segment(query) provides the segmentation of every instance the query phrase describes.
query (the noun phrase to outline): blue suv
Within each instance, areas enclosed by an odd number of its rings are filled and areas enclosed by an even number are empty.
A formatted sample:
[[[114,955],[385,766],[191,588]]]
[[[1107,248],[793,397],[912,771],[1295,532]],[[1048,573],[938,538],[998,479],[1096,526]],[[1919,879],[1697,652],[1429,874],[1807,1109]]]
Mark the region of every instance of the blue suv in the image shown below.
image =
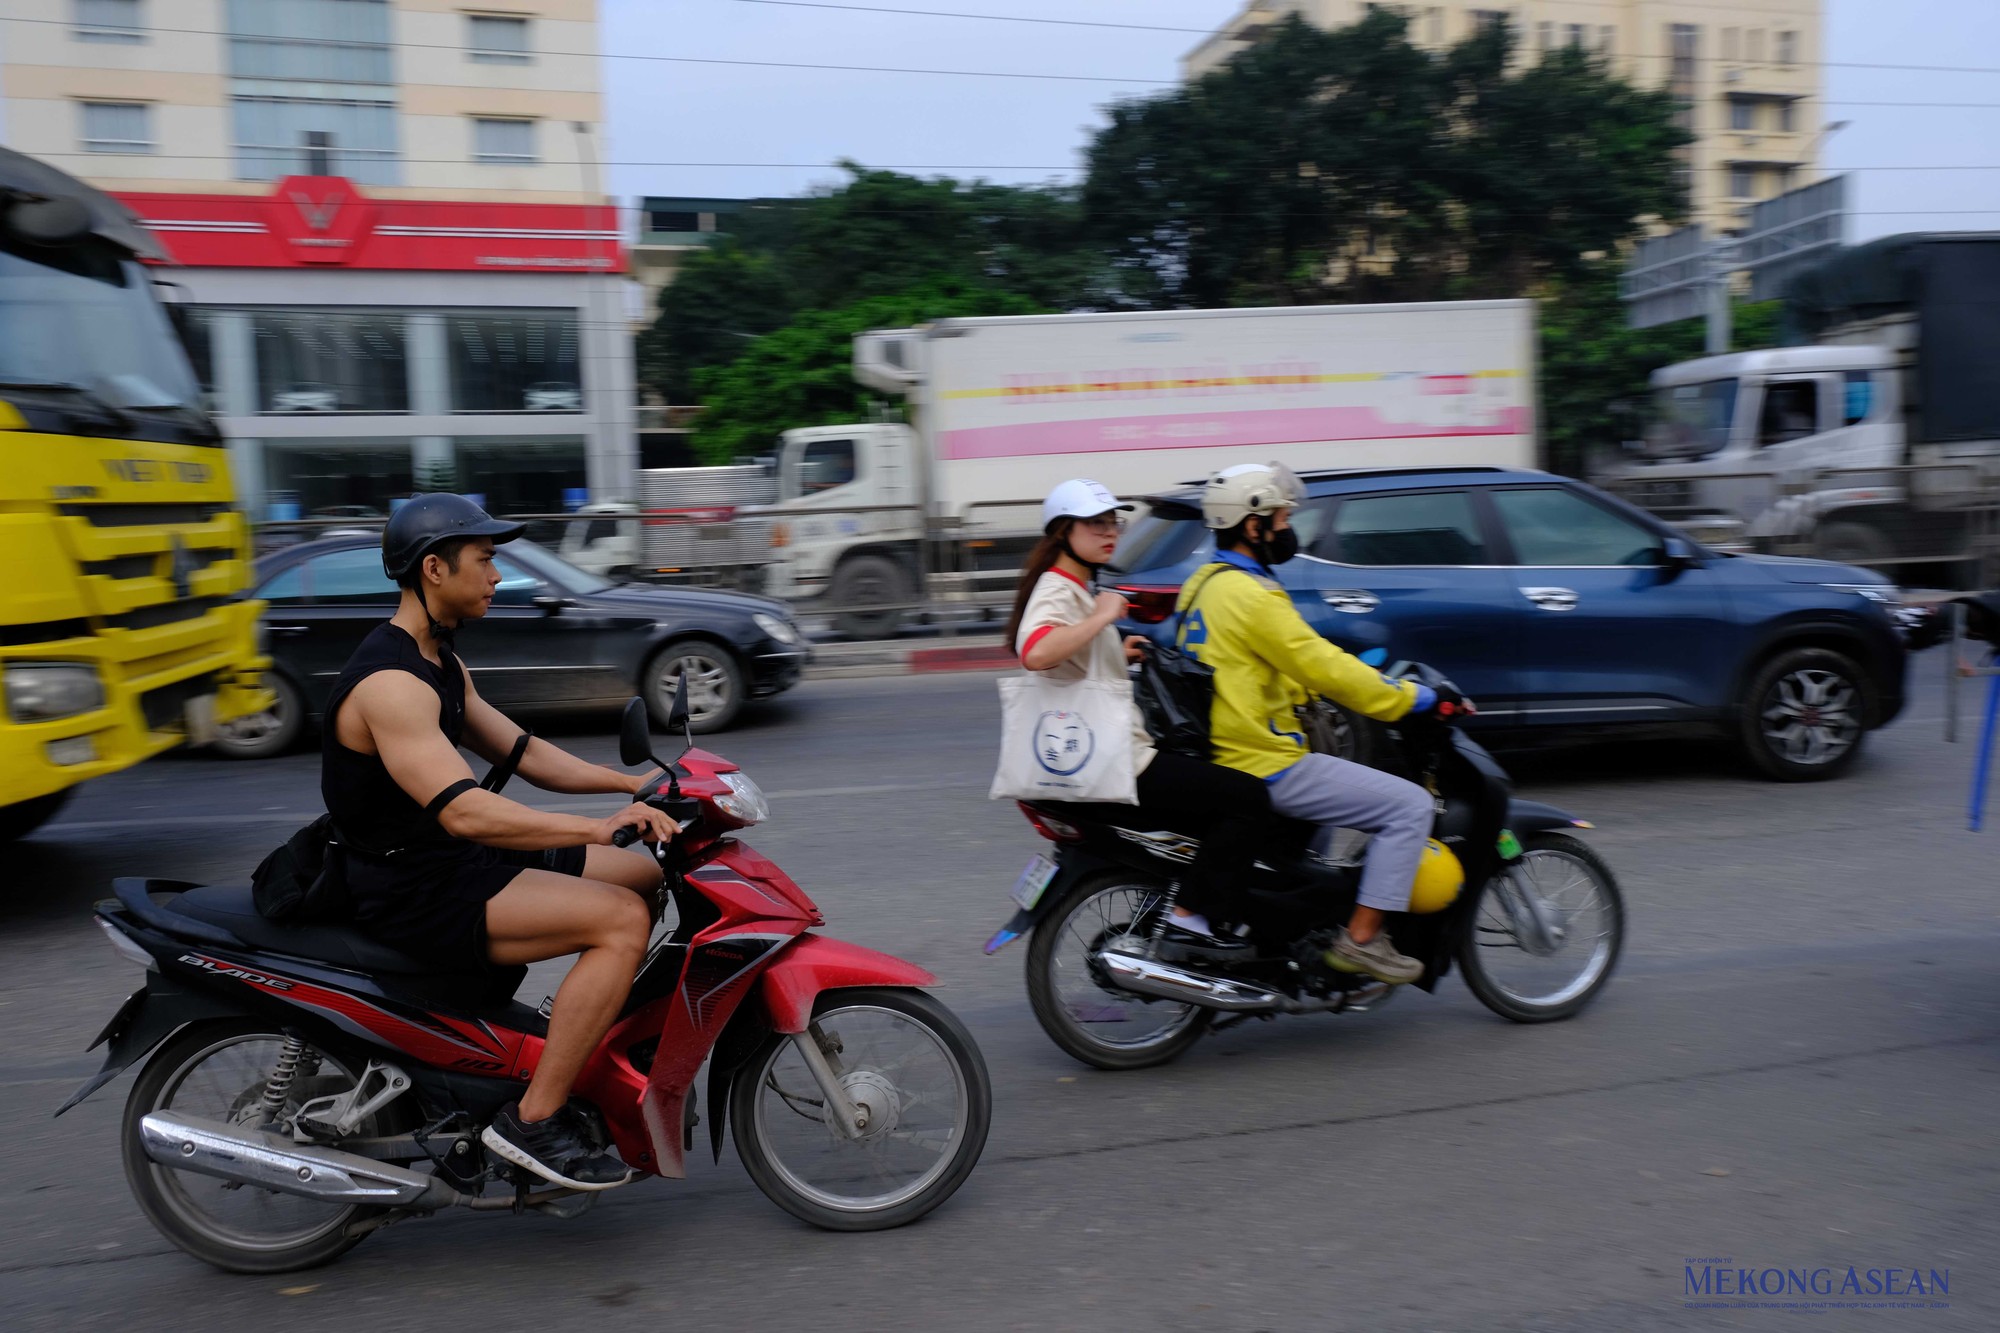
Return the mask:
[[[1828,779],[1854,762],[1867,732],[1892,720],[1904,705],[1905,647],[1895,616],[1896,590],[1871,571],[1822,561],[1719,553],[1705,549],[1651,516],[1578,481],[1532,470],[1469,468],[1306,473],[1307,503],[1293,516],[1301,553],[1276,572],[1309,624],[1343,648],[1429,662],[1449,674],[1478,704],[1482,731],[1719,734],[1734,741],[1758,770],[1779,780]],[[1212,557],[1212,540],[1200,520],[1198,488],[1154,497],[1122,542],[1106,578],[1132,600],[1132,629],[1165,638],[1182,580]],[[1342,743],[1365,748],[1368,729],[1341,718]]]

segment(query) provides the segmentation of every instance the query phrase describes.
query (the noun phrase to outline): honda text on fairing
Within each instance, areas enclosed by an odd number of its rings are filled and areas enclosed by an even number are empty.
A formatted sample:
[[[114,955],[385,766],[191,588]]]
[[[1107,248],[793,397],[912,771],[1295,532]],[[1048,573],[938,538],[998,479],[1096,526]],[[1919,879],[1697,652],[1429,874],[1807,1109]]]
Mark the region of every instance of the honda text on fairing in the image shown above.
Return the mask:
[[[1053,857],[1036,856],[1013,889],[1018,911],[986,944],[988,954],[1027,934],[1027,983],[1032,1008],[1043,1029],[1067,1054],[1102,1069],[1135,1069],[1167,1062],[1191,1047],[1205,1031],[1278,1014],[1367,1011],[1387,1002],[1399,987],[1327,966],[1323,954],[1354,907],[1363,858],[1319,855],[1310,847],[1317,826],[1280,818],[1234,909],[1252,947],[1226,958],[1176,946],[1166,926],[1179,877],[1199,842],[1135,805],[1023,802],[1021,808],[1035,829],[1055,844]],[[1554,807],[1515,799],[1502,767],[1456,724],[1457,710],[1448,703],[1434,713],[1406,717],[1386,729],[1393,742],[1383,764],[1431,791],[1437,813],[1409,910],[1386,921],[1397,948],[1425,965],[1417,987],[1430,992],[1458,961],[1474,994],[1495,1013],[1522,1023],[1567,1018],[1588,1003],[1609,979],[1622,946],[1623,898],[1608,865],[1570,830],[1590,825]],[[1317,704],[1305,719],[1321,750],[1331,743],[1332,712]],[[1456,698],[1451,682],[1427,666],[1391,668]]]
[[[109,1044],[104,1068],[60,1108],[67,1111],[153,1051],[129,1097],[120,1133],[126,1170],[139,1204],[163,1234],[190,1254],[229,1271],[276,1273],[327,1262],[387,1223],[451,1208],[574,1216],[598,1195],[551,1187],[482,1148],[481,1131],[534,1074],[547,1031],[546,1014],[513,1001],[525,967],[442,976],[344,926],[278,925],[256,914],[249,890],[154,879],[121,879],[96,917],[117,951],[149,971],[94,1044]],[[799,1218],[835,1230],[875,1230],[914,1221],[948,1199],[972,1172],[988,1133],[991,1088],[981,1054],[960,1021],[922,990],[936,980],[916,965],[814,933],[823,915],[783,870],[730,834],[767,817],[762,791],[729,761],[691,747],[638,794],[680,826],[681,836],[655,849],[678,920],[652,943],[622,1011],[584,1068],[571,1103],[598,1151],[612,1145],[639,1174],[681,1179],[698,1124],[696,1078],[706,1061],[709,1143],[718,1160],[726,1121],[747,1171],[768,1197]],[[630,766],[652,761],[645,706],[635,699],[626,712],[620,756]],[[506,760],[486,780],[494,790],[512,774]],[[685,727],[684,695],[671,720]]]

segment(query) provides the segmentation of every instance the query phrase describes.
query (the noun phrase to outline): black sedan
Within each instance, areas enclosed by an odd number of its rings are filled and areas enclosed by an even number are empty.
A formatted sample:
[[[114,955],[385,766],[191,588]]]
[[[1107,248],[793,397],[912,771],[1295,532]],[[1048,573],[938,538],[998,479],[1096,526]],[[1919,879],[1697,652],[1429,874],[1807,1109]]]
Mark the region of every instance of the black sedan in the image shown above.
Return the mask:
[[[579,569],[524,539],[506,544],[495,554],[502,580],[486,617],[461,629],[457,646],[482,696],[506,712],[609,705],[640,695],[663,724],[678,681],[687,675],[693,731],[712,732],[729,726],[747,699],[776,695],[796,684],[812,652],[785,602],[703,589],[614,582]],[[289,547],[259,560],[254,597],[263,599],[276,705],[270,712],[230,725],[216,747],[232,757],[257,758],[284,752],[298,740],[309,717],[321,715],[334,680],[364,635],[394,612],[400,592],[383,574],[378,537],[357,533]]]

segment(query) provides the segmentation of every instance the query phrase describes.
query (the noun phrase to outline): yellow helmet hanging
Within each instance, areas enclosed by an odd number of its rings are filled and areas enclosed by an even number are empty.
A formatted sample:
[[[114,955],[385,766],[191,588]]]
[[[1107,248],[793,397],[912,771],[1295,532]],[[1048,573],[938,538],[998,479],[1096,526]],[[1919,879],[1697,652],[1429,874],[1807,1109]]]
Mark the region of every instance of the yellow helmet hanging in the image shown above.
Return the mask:
[[[1418,915],[1441,911],[1455,901],[1463,887],[1464,873],[1462,865],[1453,851],[1433,838],[1426,843],[1412,889],[1409,911]]]

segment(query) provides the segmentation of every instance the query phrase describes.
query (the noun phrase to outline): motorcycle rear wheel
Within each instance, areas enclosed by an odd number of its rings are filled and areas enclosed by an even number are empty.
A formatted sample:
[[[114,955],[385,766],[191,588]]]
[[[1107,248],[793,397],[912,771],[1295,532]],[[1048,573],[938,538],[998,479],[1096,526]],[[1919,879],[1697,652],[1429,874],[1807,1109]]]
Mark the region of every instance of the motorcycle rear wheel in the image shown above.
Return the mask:
[[[1495,880],[1482,886],[1458,956],[1468,987],[1492,1012],[1518,1023],[1539,1023],[1569,1018],[1587,1005],[1610,978],[1622,949],[1624,920],[1622,895],[1610,867],[1584,841],[1565,834],[1545,831],[1524,836],[1521,870],[1529,889],[1555,909],[1568,933],[1547,959],[1556,960],[1551,966],[1526,968],[1527,981],[1511,975],[1513,965],[1532,954],[1512,928]]]
[[[738,1074],[729,1093],[733,1141],[751,1178],[773,1202],[801,1220],[834,1231],[872,1231],[897,1227],[921,1218],[948,1199],[973,1171],[989,1133],[991,1109],[991,1081],[977,1045],[950,1009],[919,990],[854,989],[825,993],[815,1005],[811,1029],[840,1082],[872,1112],[872,1126],[859,1140],[842,1138],[828,1123],[821,1091],[790,1035],[773,1033]]]
[[[1165,888],[1128,872],[1111,871],[1083,879],[1061,895],[1035,927],[1026,959],[1027,987],[1032,1010],[1044,1031],[1062,1050],[1082,1062],[1109,1071],[1147,1068],[1173,1061],[1200,1040],[1214,1014],[1196,1006],[1143,998],[1107,985],[1091,971],[1088,958],[1118,933],[1150,933],[1150,914],[1163,909]],[[1120,1039],[1110,1033],[1128,1015],[1153,1017],[1153,1028]]]
[[[159,1049],[138,1078],[126,1104],[120,1136],[126,1176],[139,1205],[163,1236],[189,1254],[227,1272],[261,1274],[290,1272],[326,1264],[358,1244],[367,1232],[356,1225],[386,1210],[370,1206],[328,1204],[165,1167],[149,1158],[141,1143],[140,1122],[146,1114],[167,1109],[224,1121],[257,1101],[285,1037],[269,1025],[252,1020],[227,1020],[187,1028]],[[337,1072],[351,1085],[355,1072],[331,1054],[318,1052],[322,1074]],[[361,1130],[373,1133],[372,1119]]]

